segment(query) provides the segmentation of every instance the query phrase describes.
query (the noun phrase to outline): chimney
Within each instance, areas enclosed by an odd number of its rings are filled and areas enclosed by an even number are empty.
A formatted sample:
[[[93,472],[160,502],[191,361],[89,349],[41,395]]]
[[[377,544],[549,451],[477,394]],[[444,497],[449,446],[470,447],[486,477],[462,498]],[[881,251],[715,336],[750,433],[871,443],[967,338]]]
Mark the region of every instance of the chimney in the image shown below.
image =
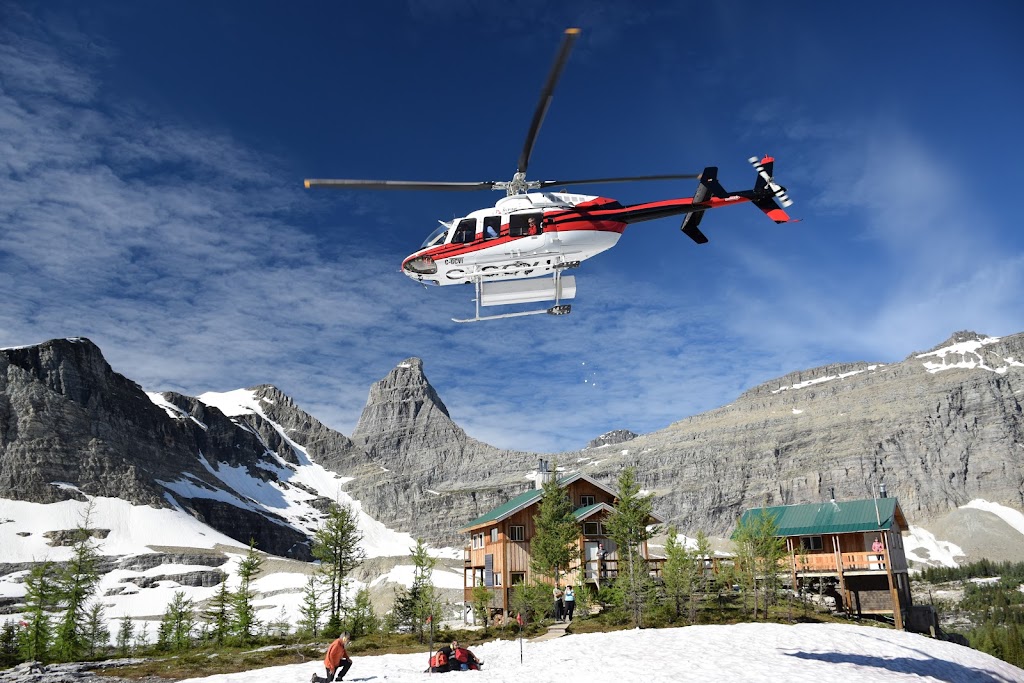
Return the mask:
[[[887,498],[887,488],[885,483],[881,483],[879,486],[879,497],[885,499],[883,498]]]
[[[542,489],[544,484],[549,481],[552,475],[549,471],[549,463],[544,459],[539,459],[538,464],[538,473],[535,482],[535,489]]]
[[[829,487],[829,493],[830,499],[832,503],[835,503],[835,491],[834,487]]]

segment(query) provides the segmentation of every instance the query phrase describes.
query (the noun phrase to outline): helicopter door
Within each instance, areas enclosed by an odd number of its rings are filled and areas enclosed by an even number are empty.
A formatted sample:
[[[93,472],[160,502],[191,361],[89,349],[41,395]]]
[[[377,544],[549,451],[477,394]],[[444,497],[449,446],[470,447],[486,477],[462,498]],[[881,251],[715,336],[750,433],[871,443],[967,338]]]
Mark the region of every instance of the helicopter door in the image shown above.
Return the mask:
[[[476,227],[476,218],[467,218],[460,221],[453,235],[451,243],[465,243],[473,241],[475,237]]]

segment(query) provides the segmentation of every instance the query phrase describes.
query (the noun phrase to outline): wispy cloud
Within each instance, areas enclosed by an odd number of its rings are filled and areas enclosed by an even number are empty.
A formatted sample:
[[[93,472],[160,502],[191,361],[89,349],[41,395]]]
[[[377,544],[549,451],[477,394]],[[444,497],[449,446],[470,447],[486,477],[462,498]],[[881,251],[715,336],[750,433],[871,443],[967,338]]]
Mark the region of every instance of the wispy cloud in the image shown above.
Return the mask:
[[[580,272],[574,315],[555,320],[541,316],[459,327],[448,320],[472,309],[470,288],[418,288],[396,271],[401,258],[415,245],[403,244],[397,219],[385,199],[305,193],[289,160],[245,145],[226,131],[194,126],[149,103],[112,97],[102,77],[117,53],[67,26],[60,28],[15,12],[0,33],[0,199],[0,345],[18,345],[79,334],[96,340],[114,367],[152,391],[171,389],[193,394],[273,382],[324,422],[350,434],[372,384],[409,355],[424,358],[425,371],[458,422],[474,437],[507,448],[547,451],[577,448],[604,431],[621,427],[646,432],[727,402],[752,385],[797,368],[844,360],[894,360],[966,326],[994,334],[1018,331],[1024,264],[1019,249],[1003,249],[986,209],[963,202],[970,180],[911,131],[890,122],[826,123],[760,102],[755,127],[773,130],[792,147],[779,169],[807,222],[776,228],[750,207],[707,218],[714,245],[697,248],[674,232],[672,253],[647,252],[632,260],[594,258]],[[625,254],[649,237],[631,227],[619,248]]]

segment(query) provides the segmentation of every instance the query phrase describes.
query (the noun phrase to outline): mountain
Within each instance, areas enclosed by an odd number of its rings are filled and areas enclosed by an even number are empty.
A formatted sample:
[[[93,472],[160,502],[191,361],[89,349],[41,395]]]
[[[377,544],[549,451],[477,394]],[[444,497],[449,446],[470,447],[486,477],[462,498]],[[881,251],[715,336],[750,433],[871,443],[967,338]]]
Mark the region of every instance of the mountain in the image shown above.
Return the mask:
[[[192,397],[171,393],[152,395],[111,369],[93,342],[82,338],[54,340],[35,346],[0,350],[0,498],[45,503],[87,495],[117,497],[136,504],[180,509],[228,536],[276,554],[308,558],[307,537],[328,502],[342,495],[359,501],[362,511],[385,526],[444,545],[461,546],[460,525],[533,485],[537,454],[499,449],[471,438],[455,423],[416,358],[405,359],[370,389],[365,409],[351,438],[329,429],[272,386]],[[543,456],[612,484],[623,466],[637,466],[639,484],[656,495],[656,512],[687,530],[724,534],[747,507],[824,500],[832,488],[839,498],[869,497],[884,483],[915,525],[938,519],[976,498],[1020,509],[1024,494],[1024,420],[1020,401],[1024,387],[1024,333],[998,339],[960,331],[945,342],[893,364],[858,362],[797,371],[748,390],[732,403],[642,436],[621,429],[599,437],[583,450]]]

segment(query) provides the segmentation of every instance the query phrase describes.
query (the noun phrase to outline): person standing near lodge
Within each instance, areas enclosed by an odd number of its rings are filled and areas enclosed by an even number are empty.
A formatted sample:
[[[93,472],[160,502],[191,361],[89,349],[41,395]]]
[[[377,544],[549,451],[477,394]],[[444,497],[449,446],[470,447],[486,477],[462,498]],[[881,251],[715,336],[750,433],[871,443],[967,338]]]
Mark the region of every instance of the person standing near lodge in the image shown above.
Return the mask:
[[[553,605],[554,618],[558,621],[562,621],[564,611],[563,594],[556,582],[552,592],[554,607]]]
[[[565,590],[563,596],[565,611],[566,621],[572,622],[575,606],[575,596],[572,585],[568,585]]]
[[[342,681],[352,664],[352,660],[348,657],[346,647],[350,640],[348,633],[342,633],[340,637],[334,640],[330,645],[325,655],[324,663],[327,676],[326,681],[329,683],[332,681]],[[317,678],[314,673],[314,678],[313,683],[317,683]]]

